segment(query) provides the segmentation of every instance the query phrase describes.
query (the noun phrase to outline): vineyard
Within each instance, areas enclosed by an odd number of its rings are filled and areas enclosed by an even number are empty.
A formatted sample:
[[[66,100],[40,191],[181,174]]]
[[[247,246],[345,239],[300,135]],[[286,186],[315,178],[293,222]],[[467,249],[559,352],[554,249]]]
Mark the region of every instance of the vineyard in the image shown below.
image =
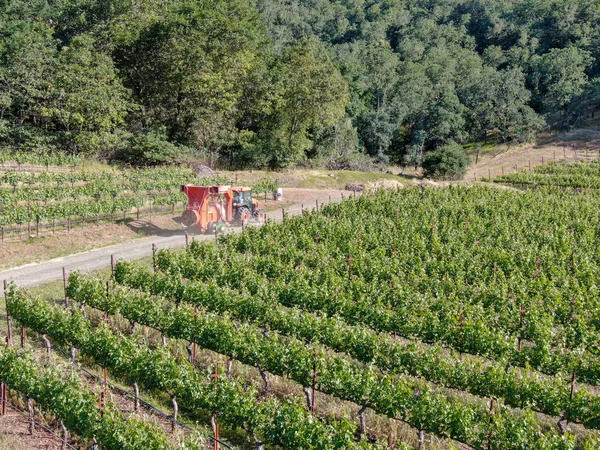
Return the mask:
[[[217,243],[192,241],[184,252],[158,251],[150,265],[117,261],[108,280],[73,272],[65,284],[65,299],[59,302],[36,298],[12,285],[7,288],[6,298],[10,324],[41,335],[49,345],[69,348],[85,364],[100,368],[122,384],[163,397],[173,404],[173,420],[180,411],[212,429],[201,445],[220,446],[210,439],[219,436],[219,426],[234,448],[336,449],[471,448],[484,450],[529,449],[595,449],[600,445],[600,311],[597,276],[600,266],[600,211],[594,190],[574,191],[549,188],[521,191],[479,186],[383,190],[327,206],[238,234],[219,236]],[[39,395],[9,368],[26,364],[32,379],[51,380],[54,372],[35,366],[27,352],[8,348],[1,353],[0,378],[12,390],[24,393],[60,419],[83,442],[103,439],[110,427],[151,427],[133,434],[188,449],[197,444],[173,440],[140,419],[124,421],[115,409],[107,426],[89,409],[82,423],[69,419],[71,413]],[[559,164],[539,168],[535,175],[562,176],[600,170],[596,162],[571,166]],[[355,405],[328,414],[325,404]],[[75,390],[78,380],[69,377],[71,395],[90,396]],[[395,423],[412,432],[399,436]],[[130,448],[171,448],[140,444]],[[68,389],[57,381],[56,389]]]
[[[588,161],[582,160],[578,162],[565,162],[551,163],[545,166],[537,167],[529,171],[524,170],[517,173],[507,174],[498,177],[493,180],[497,183],[508,184],[531,187],[544,186],[553,186],[577,188],[591,188],[596,189],[600,188],[600,161],[596,160]]]
[[[55,232],[57,228],[63,228],[69,231],[77,226],[84,227],[86,223],[95,224],[102,220],[126,220],[128,216],[139,219],[141,215],[156,214],[166,208],[173,212],[176,205],[182,204],[187,199],[179,191],[180,185],[186,183],[201,183],[221,182],[221,179],[197,179],[191,169],[171,169],[136,170],[117,172],[100,171],[96,172],[79,171],[73,172],[47,172],[33,173],[10,170],[3,172],[0,176],[0,227],[2,227],[2,240],[10,234],[18,234],[21,240],[25,232],[29,238],[34,233],[37,237],[43,229]],[[27,230],[23,231],[23,226],[27,224]]]

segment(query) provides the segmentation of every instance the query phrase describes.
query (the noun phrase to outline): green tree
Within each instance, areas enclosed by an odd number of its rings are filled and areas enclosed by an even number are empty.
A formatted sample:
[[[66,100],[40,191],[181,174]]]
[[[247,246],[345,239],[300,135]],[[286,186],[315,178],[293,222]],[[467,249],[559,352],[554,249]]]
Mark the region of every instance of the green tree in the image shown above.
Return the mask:
[[[192,144],[201,149],[216,151],[229,140],[229,132],[235,124],[237,107],[243,96],[247,80],[256,66],[261,64],[260,53],[264,46],[264,28],[257,13],[245,0],[212,0],[200,2],[188,0],[182,0],[167,5],[154,13],[131,18],[131,27],[120,25],[114,53],[117,63],[125,78],[127,86],[132,89],[135,99],[144,107],[139,120],[151,127],[165,126],[170,140],[186,144]]]
[[[424,176],[438,179],[449,180],[458,180],[464,178],[467,168],[471,161],[461,145],[453,143],[441,147],[433,152],[428,153],[424,159],[422,164],[424,171]]]
[[[0,92],[0,137],[4,144],[28,147],[46,147],[51,145],[49,136],[44,130],[46,122],[41,113],[41,107],[49,101],[52,91],[52,81],[56,72],[57,61],[56,56],[56,44],[51,31],[40,22],[26,17],[30,14],[41,13],[40,8],[34,8],[34,3],[27,6],[21,2],[10,2],[2,12],[0,18]]]
[[[477,141],[503,142],[508,141],[525,141],[532,138],[534,132],[543,127],[543,121],[528,104],[532,94],[526,89],[524,73],[518,68],[512,68],[498,71],[492,68],[485,68],[480,77],[470,86],[461,93],[462,100],[466,107],[466,117],[471,138]]]
[[[585,70],[593,63],[589,52],[575,47],[568,47],[561,49],[553,49],[543,55],[532,60],[534,66],[533,81],[535,89],[541,97],[542,106],[545,111],[550,112],[562,109],[575,97],[582,93],[588,79]]]
[[[316,40],[303,40],[285,50],[274,66],[272,72],[273,87],[272,96],[272,108],[269,115],[265,118],[266,127],[261,130],[262,141],[268,153],[267,160],[270,168],[281,168],[301,159],[312,146],[311,132],[317,129],[335,125],[345,112],[345,107],[348,102],[348,92],[346,83],[326,50]]]
[[[111,58],[97,51],[94,46],[94,39],[88,36],[80,36],[73,39],[69,47],[64,47],[58,57],[57,71],[52,82],[52,96],[48,105],[41,108],[42,116],[51,120],[55,128],[59,132],[62,143],[73,152],[85,152],[90,153],[98,151],[104,147],[116,145],[119,138],[116,132],[124,123],[129,106],[128,97],[129,93],[122,85],[118,78]]]

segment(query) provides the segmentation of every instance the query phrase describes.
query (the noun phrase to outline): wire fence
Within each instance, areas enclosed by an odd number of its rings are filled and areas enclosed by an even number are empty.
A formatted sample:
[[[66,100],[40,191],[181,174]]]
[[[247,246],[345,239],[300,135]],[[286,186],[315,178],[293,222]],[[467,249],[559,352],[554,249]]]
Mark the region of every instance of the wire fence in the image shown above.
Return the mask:
[[[519,165],[518,163],[507,163],[499,167],[491,168],[487,168],[483,167],[478,170],[477,163],[473,172],[473,177],[465,181],[479,181],[492,180],[496,177],[524,171],[532,171],[536,166],[545,165],[563,160],[577,162],[596,159],[600,160],[600,151],[589,149],[580,149],[569,146],[562,146],[562,150],[554,150],[550,156],[544,156],[534,157]]]
[[[0,227],[0,242],[22,241],[25,239],[37,238],[63,231],[72,232],[70,231],[81,230],[109,222],[126,224],[129,221],[139,220],[145,217],[149,217],[151,223],[153,216],[161,215],[167,213],[175,214],[175,210],[178,205],[185,205],[181,202],[165,206],[144,208],[136,208],[136,209],[122,212],[89,217],[83,216],[76,219],[67,218],[66,220],[60,221],[55,220],[44,222],[29,221],[16,227]]]
[[[50,165],[39,165],[22,163],[8,162],[0,163],[0,171],[11,170],[15,170],[19,172],[75,172],[85,166],[82,165],[70,165],[66,166]]]

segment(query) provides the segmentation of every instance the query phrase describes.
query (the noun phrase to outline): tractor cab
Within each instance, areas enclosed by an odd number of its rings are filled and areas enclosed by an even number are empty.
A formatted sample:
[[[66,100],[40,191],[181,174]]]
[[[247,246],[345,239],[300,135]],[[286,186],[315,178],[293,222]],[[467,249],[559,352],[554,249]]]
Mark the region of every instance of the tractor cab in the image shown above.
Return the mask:
[[[238,224],[245,223],[251,218],[259,219],[258,216],[259,212],[262,214],[259,209],[258,201],[252,197],[252,190],[248,187],[231,187],[234,196],[232,205],[233,209],[233,222]]]
[[[245,206],[251,208],[253,204],[252,191],[248,188],[237,188],[235,187],[231,189],[234,193],[233,204],[234,208],[236,207]]]

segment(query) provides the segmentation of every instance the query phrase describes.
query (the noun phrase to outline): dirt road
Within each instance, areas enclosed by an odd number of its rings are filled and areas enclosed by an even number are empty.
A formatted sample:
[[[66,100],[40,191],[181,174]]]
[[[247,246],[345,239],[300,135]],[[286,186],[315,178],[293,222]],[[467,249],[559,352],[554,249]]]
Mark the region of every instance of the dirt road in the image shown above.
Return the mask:
[[[18,286],[25,287],[37,286],[62,279],[63,267],[68,271],[75,271],[88,272],[104,268],[110,265],[111,255],[114,255],[115,259],[130,260],[138,259],[152,255],[152,243],[159,249],[167,249],[185,246],[185,231],[179,231],[170,231],[166,234],[137,239],[121,244],[96,249],[50,260],[39,263],[29,264],[0,272],[0,280],[14,281]],[[289,189],[284,192],[285,201],[291,201],[295,203],[285,210],[286,214],[299,214],[302,208],[311,209],[315,207],[317,202],[321,204],[331,201],[339,201],[342,195],[349,196],[348,192],[336,190],[301,190]],[[281,211],[268,213],[268,217],[277,220],[281,220]],[[213,236],[195,235],[192,238],[205,240],[214,238]],[[240,229],[233,229],[237,233]]]
[[[492,178],[505,174],[514,173],[519,170],[529,169],[536,166],[565,159],[572,161],[595,159],[600,158],[600,131],[592,130],[576,130],[558,137],[549,143],[541,145],[527,145],[511,148],[507,145],[507,150],[481,157],[478,164],[471,165],[465,177],[466,182],[479,180],[483,177]]]

